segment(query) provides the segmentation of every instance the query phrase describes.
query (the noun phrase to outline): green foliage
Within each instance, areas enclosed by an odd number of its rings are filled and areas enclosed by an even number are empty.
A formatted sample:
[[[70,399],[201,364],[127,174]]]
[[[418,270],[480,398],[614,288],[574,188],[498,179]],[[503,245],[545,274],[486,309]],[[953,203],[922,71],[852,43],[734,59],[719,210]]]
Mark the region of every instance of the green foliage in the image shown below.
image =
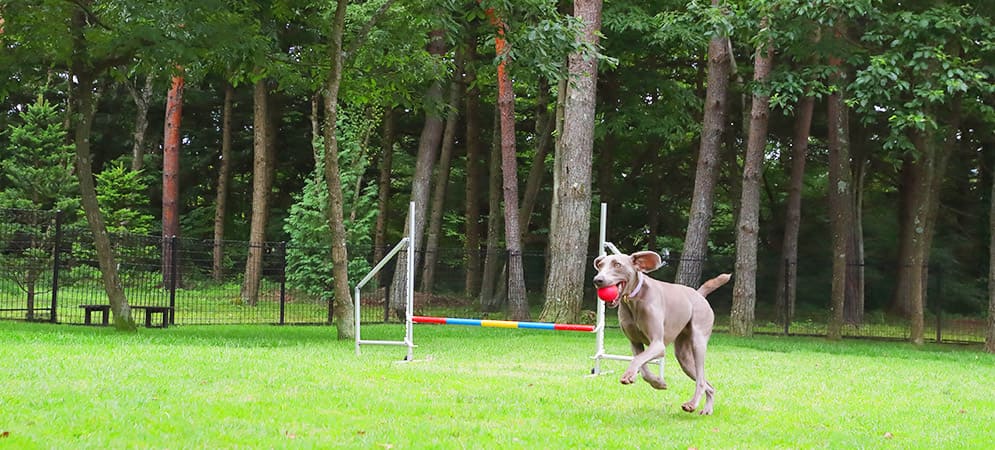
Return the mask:
[[[324,178],[324,152],[323,139],[318,135],[314,143],[318,159],[316,166],[300,194],[295,196],[295,201],[284,224],[284,230],[289,237],[287,252],[287,282],[291,288],[305,293],[317,300],[327,300],[332,298],[332,285],[331,237],[327,213],[328,191]],[[376,219],[376,185],[361,182],[369,162],[367,151],[363,144],[376,125],[370,114],[364,115],[354,114],[347,108],[342,108],[338,114],[337,135],[339,147],[340,177],[342,182],[347,236],[347,247],[355,253],[364,254],[359,250],[372,248],[373,227]],[[357,280],[372,267],[364,258],[351,257],[349,263],[349,278]]]
[[[914,149],[906,132],[913,130],[923,131],[940,127],[950,105],[959,99],[982,110],[991,110],[982,99],[995,93],[991,64],[983,62],[995,52],[995,25],[982,15],[974,14],[969,6],[938,5],[922,11],[883,12],[874,16],[869,29],[861,39],[876,50],[865,67],[858,71],[848,89],[853,95],[849,103],[867,124],[885,120],[889,131],[884,144],[885,149],[908,151]]]
[[[28,105],[20,115],[20,124],[12,124],[7,131],[10,139],[9,147],[0,149],[0,170],[3,180],[0,184],[4,189],[0,193],[0,207],[27,209],[72,209],[78,200],[77,183],[72,171],[75,153],[72,146],[66,143],[67,132],[64,127],[59,112],[55,106],[40,96],[35,103]]]
[[[133,171],[121,161],[117,161],[95,175],[98,202],[103,213],[108,231],[112,233],[125,232],[136,234],[150,234],[154,226],[154,217],[149,214],[142,212],[148,209],[148,198],[146,194],[148,186],[141,171]]]

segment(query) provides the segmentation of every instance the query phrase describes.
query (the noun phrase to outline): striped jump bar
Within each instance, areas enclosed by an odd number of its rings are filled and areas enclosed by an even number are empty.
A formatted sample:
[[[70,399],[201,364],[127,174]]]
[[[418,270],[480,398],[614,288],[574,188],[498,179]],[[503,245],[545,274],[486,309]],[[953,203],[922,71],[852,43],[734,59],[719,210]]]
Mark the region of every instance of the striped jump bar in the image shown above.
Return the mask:
[[[546,330],[575,331],[595,332],[595,326],[591,325],[569,324],[561,324],[541,322],[529,322],[471,319],[422,316],[413,316],[411,320],[415,323],[471,326],[503,328],[539,329]]]

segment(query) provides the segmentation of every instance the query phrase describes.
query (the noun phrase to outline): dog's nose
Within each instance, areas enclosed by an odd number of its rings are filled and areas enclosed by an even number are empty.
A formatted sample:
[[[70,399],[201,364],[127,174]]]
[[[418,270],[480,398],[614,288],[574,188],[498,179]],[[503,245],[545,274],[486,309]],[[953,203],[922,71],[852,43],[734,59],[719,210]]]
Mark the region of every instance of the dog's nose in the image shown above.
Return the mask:
[[[598,287],[603,287],[604,283],[605,283],[603,278],[599,276],[596,276],[593,280],[595,286]]]

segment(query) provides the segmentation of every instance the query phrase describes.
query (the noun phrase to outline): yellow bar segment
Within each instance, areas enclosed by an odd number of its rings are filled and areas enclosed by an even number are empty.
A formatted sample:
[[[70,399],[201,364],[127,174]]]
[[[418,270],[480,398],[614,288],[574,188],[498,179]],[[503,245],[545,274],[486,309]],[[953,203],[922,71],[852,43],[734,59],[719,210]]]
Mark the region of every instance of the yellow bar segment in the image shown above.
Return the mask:
[[[514,321],[487,320],[486,320],[481,320],[481,327],[509,328],[518,328],[518,322]]]

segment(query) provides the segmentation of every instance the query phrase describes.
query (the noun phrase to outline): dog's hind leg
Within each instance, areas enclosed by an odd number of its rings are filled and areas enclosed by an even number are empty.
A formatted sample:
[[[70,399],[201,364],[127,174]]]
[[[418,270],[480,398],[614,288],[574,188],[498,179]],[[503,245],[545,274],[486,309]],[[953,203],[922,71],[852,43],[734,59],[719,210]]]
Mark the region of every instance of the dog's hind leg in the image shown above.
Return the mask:
[[[699,414],[712,415],[715,389],[704,377],[704,363],[705,349],[707,345],[707,338],[692,332],[690,336],[686,333],[678,336],[673,345],[675,356],[685,374],[696,383],[694,395],[691,400],[682,405],[683,411],[692,412],[698,408],[702,395],[705,395],[705,403]]]

